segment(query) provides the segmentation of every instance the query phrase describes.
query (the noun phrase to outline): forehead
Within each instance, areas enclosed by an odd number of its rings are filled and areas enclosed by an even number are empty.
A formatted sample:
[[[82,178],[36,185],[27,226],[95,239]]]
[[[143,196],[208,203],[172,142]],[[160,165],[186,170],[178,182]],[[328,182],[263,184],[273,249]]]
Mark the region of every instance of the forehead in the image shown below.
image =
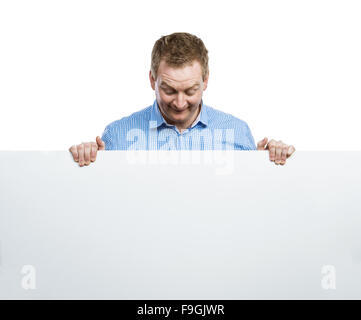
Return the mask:
[[[202,79],[202,69],[200,64],[198,61],[194,61],[190,64],[185,66],[179,67],[175,67],[169,66],[163,59],[160,63],[157,74],[158,79],[160,83],[164,83],[168,84],[173,87],[177,87],[190,86],[201,83]]]

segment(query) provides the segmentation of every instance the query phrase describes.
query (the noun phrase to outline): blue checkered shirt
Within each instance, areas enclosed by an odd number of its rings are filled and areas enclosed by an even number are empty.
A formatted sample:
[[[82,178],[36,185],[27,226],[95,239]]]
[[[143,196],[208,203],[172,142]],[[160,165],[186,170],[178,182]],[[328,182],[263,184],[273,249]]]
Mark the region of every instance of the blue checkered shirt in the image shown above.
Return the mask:
[[[153,105],[111,123],[105,129],[101,139],[105,142],[105,150],[233,150],[256,150],[254,139],[246,122],[226,113],[220,111],[206,105],[202,101],[201,110],[197,118],[190,127],[181,132],[173,125],[167,123],[161,114],[156,99]]]

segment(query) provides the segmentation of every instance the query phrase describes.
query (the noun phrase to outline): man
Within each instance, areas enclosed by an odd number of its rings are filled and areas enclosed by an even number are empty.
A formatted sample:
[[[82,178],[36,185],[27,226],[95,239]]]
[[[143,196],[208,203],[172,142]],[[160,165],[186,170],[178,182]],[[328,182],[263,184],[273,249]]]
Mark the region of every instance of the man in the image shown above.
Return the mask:
[[[102,137],[96,136],[96,142],[82,143],[69,149],[79,166],[86,166],[95,161],[98,150],[220,150],[224,149],[247,150],[269,150],[269,159],[277,164],[284,165],[288,157],[295,151],[294,147],[279,141],[264,139],[258,142],[257,148],[247,123],[231,115],[222,112],[203,104],[202,96],[207,87],[209,75],[208,64],[208,52],[201,39],[187,33],[174,33],[157,40],[152,50],[151,65],[149,76],[151,87],[155,91],[156,99],[152,105],[129,116],[113,122],[106,127]]]

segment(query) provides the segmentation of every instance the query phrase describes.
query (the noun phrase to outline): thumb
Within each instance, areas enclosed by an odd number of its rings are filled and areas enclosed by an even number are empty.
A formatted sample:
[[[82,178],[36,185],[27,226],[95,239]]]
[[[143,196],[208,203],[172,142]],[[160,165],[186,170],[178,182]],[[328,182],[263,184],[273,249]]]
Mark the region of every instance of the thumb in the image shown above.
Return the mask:
[[[268,139],[266,136],[265,138],[257,143],[257,150],[265,150],[265,147],[268,141]]]
[[[96,138],[96,141],[98,145],[98,150],[105,150],[105,144],[98,135]]]

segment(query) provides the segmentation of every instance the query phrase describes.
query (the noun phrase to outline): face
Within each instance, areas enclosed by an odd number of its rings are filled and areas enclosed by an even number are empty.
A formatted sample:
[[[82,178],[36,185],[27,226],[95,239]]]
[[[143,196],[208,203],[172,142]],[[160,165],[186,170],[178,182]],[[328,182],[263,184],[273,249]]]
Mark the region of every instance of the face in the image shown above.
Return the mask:
[[[202,76],[202,69],[200,63],[196,61],[189,65],[179,68],[175,68],[168,65],[163,59],[159,66],[157,74],[157,79],[154,79],[150,71],[149,74],[151,85],[156,94],[156,98],[161,112],[167,122],[183,129],[188,128],[194,121],[197,117],[200,110],[201,103],[203,92],[207,88],[208,76],[203,81]]]

